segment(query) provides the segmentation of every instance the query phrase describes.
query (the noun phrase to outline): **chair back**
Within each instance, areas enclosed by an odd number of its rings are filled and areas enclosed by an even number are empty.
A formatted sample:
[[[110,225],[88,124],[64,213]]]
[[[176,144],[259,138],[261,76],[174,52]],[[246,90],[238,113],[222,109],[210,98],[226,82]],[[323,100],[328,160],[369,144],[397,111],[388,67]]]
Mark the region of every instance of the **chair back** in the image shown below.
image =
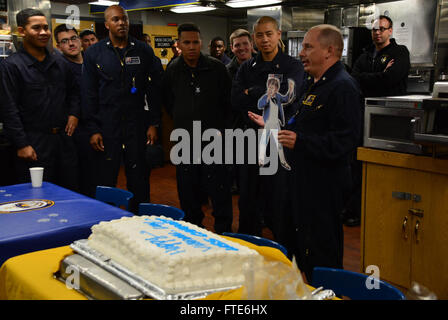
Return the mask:
[[[348,270],[320,267],[315,267],[313,270],[311,285],[316,288],[323,286],[326,289],[330,289],[334,291],[336,295],[348,297],[353,300],[404,300],[406,299],[403,293],[395,287],[388,283],[365,274],[353,272]]]
[[[95,199],[104,202],[111,204],[118,207],[124,206],[127,211],[129,208],[129,200],[134,197],[132,192],[117,188],[105,186],[97,186],[96,189]]]
[[[138,213],[139,211],[139,215],[151,215],[164,216],[169,217],[175,220],[183,220],[183,219],[185,215],[183,211],[182,210],[175,207],[166,205],[149,203],[140,203]]]
[[[244,240],[251,243],[261,246],[265,246],[272,247],[278,249],[283,252],[287,257],[288,253],[285,247],[284,247],[278,243],[269,239],[264,238],[252,235],[237,233],[224,232],[222,235],[230,237],[232,237]]]

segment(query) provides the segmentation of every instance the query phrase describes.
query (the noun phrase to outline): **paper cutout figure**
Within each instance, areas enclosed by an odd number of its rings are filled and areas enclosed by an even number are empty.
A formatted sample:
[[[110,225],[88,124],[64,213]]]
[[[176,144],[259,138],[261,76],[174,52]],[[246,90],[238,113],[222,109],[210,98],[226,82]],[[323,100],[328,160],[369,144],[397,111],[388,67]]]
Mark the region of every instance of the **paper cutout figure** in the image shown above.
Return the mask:
[[[281,165],[287,170],[291,170],[290,166],[287,162],[284,153],[282,144],[278,142],[278,132],[281,127],[285,125],[285,119],[283,107],[292,103],[295,98],[295,83],[292,79],[288,79],[288,91],[285,96],[279,93],[280,87],[280,80],[274,75],[269,75],[267,81],[266,88],[267,86],[267,92],[258,101],[258,109],[263,110],[264,127],[259,144],[259,166],[265,166],[266,150],[270,137],[272,136],[277,147],[279,157]]]

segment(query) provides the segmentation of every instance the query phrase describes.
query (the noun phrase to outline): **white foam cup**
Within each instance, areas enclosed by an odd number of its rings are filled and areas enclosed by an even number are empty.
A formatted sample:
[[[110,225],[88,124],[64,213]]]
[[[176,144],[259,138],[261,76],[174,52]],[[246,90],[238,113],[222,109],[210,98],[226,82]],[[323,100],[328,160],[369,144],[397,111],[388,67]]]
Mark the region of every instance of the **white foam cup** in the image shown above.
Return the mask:
[[[44,168],[42,167],[33,167],[29,169],[30,171],[32,187],[42,187],[43,175]]]

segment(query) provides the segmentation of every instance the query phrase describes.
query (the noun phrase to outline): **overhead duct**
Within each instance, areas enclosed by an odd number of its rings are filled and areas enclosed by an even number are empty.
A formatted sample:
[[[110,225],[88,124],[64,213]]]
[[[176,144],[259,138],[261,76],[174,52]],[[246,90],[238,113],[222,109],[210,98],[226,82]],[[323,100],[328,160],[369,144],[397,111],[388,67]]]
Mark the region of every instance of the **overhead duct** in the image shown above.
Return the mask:
[[[293,30],[301,30],[305,31],[316,25],[324,23],[325,19],[325,10],[323,9],[301,8],[299,7],[292,7],[292,18]]]
[[[280,6],[273,6],[269,7],[266,7],[250,9],[247,10],[247,14],[248,30],[252,32],[252,28],[255,23],[257,19],[263,16],[270,16],[278,21],[280,30],[284,31],[284,32],[292,30],[292,15],[290,7]]]

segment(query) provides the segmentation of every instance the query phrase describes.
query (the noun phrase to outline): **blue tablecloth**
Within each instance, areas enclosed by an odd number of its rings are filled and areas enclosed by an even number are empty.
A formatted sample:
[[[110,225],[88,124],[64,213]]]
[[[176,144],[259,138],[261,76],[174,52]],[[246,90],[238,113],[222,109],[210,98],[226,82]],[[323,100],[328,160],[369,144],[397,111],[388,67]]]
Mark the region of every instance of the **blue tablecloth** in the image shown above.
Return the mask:
[[[0,212],[4,212],[5,203],[27,200],[48,200],[49,205],[40,209],[34,209],[22,208],[26,211],[10,213],[0,213],[0,267],[8,258],[26,253],[70,244],[76,240],[87,238],[91,232],[91,226],[101,221],[106,221],[120,218],[124,216],[132,216],[133,214],[124,210],[82,195],[50,183],[44,182],[42,188],[32,188],[31,183],[0,187]]]

